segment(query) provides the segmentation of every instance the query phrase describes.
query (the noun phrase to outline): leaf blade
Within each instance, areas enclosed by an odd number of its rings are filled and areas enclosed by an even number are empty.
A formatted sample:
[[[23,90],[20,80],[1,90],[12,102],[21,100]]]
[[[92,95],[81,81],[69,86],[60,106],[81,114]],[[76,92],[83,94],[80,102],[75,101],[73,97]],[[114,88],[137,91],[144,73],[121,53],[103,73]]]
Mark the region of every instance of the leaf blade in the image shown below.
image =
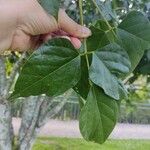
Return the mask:
[[[82,108],[80,116],[80,129],[81,133],[85,139],[89,141],[93,141],[101,144],[105,142],[105,141],[108,137],[112,131],[117,121],[118,111],[118,106],[117,102],[113,99],[104,94],[101,89],[95,86],[93,86],[90,91],[87,100],[87,102],[83,108]]]
[[[75,87],[73,88],[77,94],[78,94],[84,99],[86,99],[89,92],[90,87],[89,78],[89,74],[87,65],[86,58],[87,57],[83,56],[81,58],[81,77],[79,81]]]
[[[25,97],[33,95],[47,94],[45,95],[52,96],[59,95],[71,88],[77,83],[80,78],[80,57],[77,51],[72,47],[70,42],[68,40],[64,39],[54,39],[38,49],[39,50],[35,51],[26,63],[23,68],[15,86],[15,89],[13,95],[12,93],[12,97],[21,97],[19,96]],[[63,47],[65,42],[67,47]],[[63,43],[62,47],[61,43]]]
[[[127,52],[130,58],[130,59],[132,66],[130,72],[132,72],[140,61],[146,49],[150,48],[150,23],[148,19],[143,13],[135,11],[131,11],[133,12],[130,12],[118,27],[117,31],[118,39],[118,44],[120,44]]]
[[[128,59],[128,55],[126,53],[124,49],[123,49],[118,45],[114,43],[112,44],[110,44],[94,52],[92,64],[90,68],[90,78],[93,83],[102,88],[107,95],[117,100],[118,100],[123,97],[123,95],[126,95],[126,91],[125,91],[120,84],[120,82],[117,77],[121,76],[129,72],[130,68],[130,63]],[[126,68],[126,70],[122,70],[122,68]],[[122,92],[124,91],[124,94]],[[111,55],[108,54],[110,53]],[[111,54],[114,53],[113,55]],[[113,56],[114,54],[114,58]],[[124,62],[123,60],[124,58]]]

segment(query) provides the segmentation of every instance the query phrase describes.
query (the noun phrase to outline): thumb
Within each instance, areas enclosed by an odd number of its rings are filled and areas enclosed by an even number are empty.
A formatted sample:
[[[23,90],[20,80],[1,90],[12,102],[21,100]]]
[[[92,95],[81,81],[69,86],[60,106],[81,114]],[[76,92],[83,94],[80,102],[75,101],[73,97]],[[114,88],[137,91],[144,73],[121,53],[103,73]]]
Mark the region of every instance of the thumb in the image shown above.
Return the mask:
[[[58,23],[60,29],[61,27],[61,29],[69,34],[74,37],[81,38],[85,38],[91,35],[91,31],[87,28],[78,24],[74,21],[66,14],[65,10],[61,9],[59,10]]]

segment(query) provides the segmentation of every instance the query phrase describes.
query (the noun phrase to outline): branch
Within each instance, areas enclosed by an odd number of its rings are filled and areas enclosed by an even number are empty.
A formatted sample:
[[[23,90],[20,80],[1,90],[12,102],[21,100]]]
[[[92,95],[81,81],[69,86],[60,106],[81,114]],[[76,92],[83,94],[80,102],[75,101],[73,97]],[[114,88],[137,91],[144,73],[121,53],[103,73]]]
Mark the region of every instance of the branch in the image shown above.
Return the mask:
[[[116,34],[111,26],[103,14],[100,8],[96,2],[95,0],[92,0],[93,3],[97,9],[102,18],[106,23],[109,29],[110,30],[111,30],[116,39],[117,38],[118,38]]]
[[[87,44],[86,39],[83,40],[84,48],[84,53],[85,57],[88,70],[90,69],[90,65],[88,55]],[[80,22],[83,27],[84,24],[83,11],[83,0],[79,0],[79,6],[80,18]],[[89,80],[89,83],[92,87],[92,83],[91,80]]]
[[[84,22],[83,13],[83,0],[79,0],[79,5],[80,19],[80,23],[83,27],[84,26]],[[83,40],[84,48],[84,52],[86,59],[88,70],[90,69],[90,64],[88,58],[87,51],[88,53],[87,46],[86,39]]]
[[[27,55],[26,56],[26,52],[24,53],[23,53],[21,57],[19,59],[15,64],[13,68],[12,72],[7,82],[6,90],[6,94],[7,92],[9,96],[9,92],[13,83],[17,73],[21,66],[23,62]]]
[[[6,80],[6,71],[5,64],[5,60],[4,56],[0,56],[0,96],[3,100],[3,95],[4,97],[5,93],[4,90],[5,92]]]
[[[49,111],[49,108],[46,114],[42,117],[42,116],[40,117],[44,118],[41,122],[41,118],[39,122],[38,121],[38,126],[39,128],[43,126],[48,120],[56,115],[60,112],[62,108],[66,103],[70,97],[73,91],[71,90],[69,90],[65,96],[64,100],[61,101],[60,104],[59,104]]]
[[[39,115],[40,113],[37,125],[37,128],[39,128],[43,126],[44,125],[44,121],[43,121],[46,117],[46,116],[49,111],[49,109],[52,105],[53,103],[52,99],[53,101],[53,97],[44,96],[43,99],[43,103],[41,105]]]
[[[23,107],[22,120],[19,136],[19,145],[22,145],[22,142],[26,141],[27,142],[29,143],[27,144],[31,144],[29,142],[34,135],[35,133],[36,128],[38,121],[39,116],[40,114],[39,115],[41,104],[42,106],[43,98],[41,96],[35,97],[31,96],[33,97],[29,97],[24,103]],[[25,140],[29,140],[27,141]]]

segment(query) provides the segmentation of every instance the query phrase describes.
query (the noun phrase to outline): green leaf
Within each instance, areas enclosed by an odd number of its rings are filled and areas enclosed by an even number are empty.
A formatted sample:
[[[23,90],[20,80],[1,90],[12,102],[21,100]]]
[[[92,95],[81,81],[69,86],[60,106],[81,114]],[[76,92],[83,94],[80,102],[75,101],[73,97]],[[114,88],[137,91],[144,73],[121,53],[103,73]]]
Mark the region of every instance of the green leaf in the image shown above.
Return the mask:
[[[93,86],[90,91],[88,96],[86,104],[84,106],[81,111],[79,121],[80,129],[81,133],[85,139],[89,141],[93,141],[99,143],[104,143],[114,128],[116,124],[118,115],[118,106],[117,101],[116,101],[103,93],[103,91],[99,88],[95,86]]]
[[[123,89],[125,89],[118,79],[118,77],[121,77],[128,73],[131,65],[127,54],[125,50],[123,49],[118,45],[114,43],[112,43],[94,52],[92,64],[90,68],[90,78],[94,83],[102,88],[107,95],[117,100],[118,100],[124,96],[122,95],[126,95],[126,90]]]
[[[85,56],[82,56],[81,59],[81,77],[79,81],[75,87],[74,88],[74,89],[76,92],[77,93],[83,98],[86,99],[89,92],[90,87],[89,80],[89,75],[87,65]]]
[[[98,29],[93,26],[91,26],[90,29],[92,33],[92,34],[87,40],[87,47],[88,51],[92,51],[96,50],[96,49],[104,46],[108,44],[109,42],[108,38],[107,37],[107,36],[103,30]]]
[[[39,0],[39,2],[44,9],[45,9],[48,14],[54,16],[56,18],[58,18],[58,13],[60,5],[60,0]]]
[[[115,41],[115,38],[112,32],[112,30],[109,30],[108,26],[106,24],[103,20],[99,20],[97,21],[93,24],[90,27],[90,31],[91,29],[92,34],[87,40],[87,47],[88,51],[94,51],[99,48],[103,47],[109,44],[110,43]]]
[[[35,51],[24,65],[16,84],[14,92],[11,96],[11,98],[21,97],[25,97],[33,95],[33,96],[42,94],[46,94],[48,96],[55,96],[63,93],[76,85],[80,78],[80,57],[78,52],[77,51],[68,40],[64,39],[53,39],[48,42],[42,46],[36,51]]]
[[[150,23],[148,19],[143,13],[135,11],[129,13],[125,19],[122,22],[119,26],[117,31],[118,39],[119,37],[119,41],[118,43],[126,50],[128,54],[132,65],[131,72],[133,71],[141,59],[143,55],[145,50],[149,48],[150,48]]]

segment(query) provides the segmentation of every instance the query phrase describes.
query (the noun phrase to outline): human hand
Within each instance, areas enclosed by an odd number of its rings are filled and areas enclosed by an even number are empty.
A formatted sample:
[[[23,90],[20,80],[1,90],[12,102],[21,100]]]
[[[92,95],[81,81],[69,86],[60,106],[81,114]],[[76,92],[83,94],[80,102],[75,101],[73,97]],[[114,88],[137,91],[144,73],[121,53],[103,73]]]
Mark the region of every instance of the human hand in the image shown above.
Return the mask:
[[[6,0],[0,2],[0,19],[1,17],[0,26],[0,51],[9,49],[12,50],[23,51],[37,48],[38,47],[44,42],[49,39],[55,37],[61,37],[68,38],[76,48],[79,48],[81,45],[80,39],[88,37],[91,33],[89,29],[81,26],[76,23],[70,18],[68,16],[65,12],[65,11],[61,9],[59,10],[58,21],[52,16],[49,16],[44,10],[38,2],[37,0]]]

